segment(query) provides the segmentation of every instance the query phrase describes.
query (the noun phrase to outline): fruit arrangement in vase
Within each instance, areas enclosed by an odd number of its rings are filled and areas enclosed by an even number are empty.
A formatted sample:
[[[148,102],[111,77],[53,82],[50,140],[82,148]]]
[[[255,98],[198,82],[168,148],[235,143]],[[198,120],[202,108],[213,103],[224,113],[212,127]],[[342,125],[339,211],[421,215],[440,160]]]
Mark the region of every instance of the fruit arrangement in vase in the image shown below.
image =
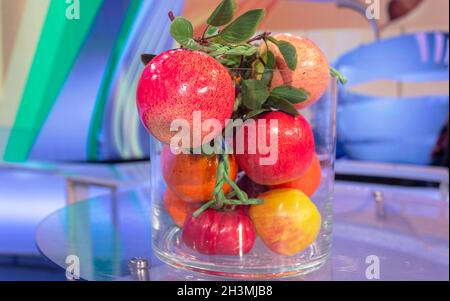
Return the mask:
[[[261,241],[267,251],[277,256],[288,257],[303,252],[315,241],[321,230],[322,220],[320,211],[311,199],[320,186],[322,175],[321,165],[317,154],[313,129],[308,121],[299,111],[318,102],[326,91],[332,77],[344,83],[346,79],[330,66],[321,50],[311,41],[303,37],[289,34],[272,35],[268,32],[255,33],[265,14],[264,10],[253,9],[235,18],[236,6],[235,0],[223,0],[208,19],[206,29],[201,37],[194,37],[192,24],[183,17],[176,17],[170,12],[172,36],[181,46],[158,55],[142,54],[142,60],[145,66],[137,88],[137,106],[141,121],[152,137],[162,144],[158,158],[159,174],[166,184],[161,196],[164,211],[179,230],[178,242],[195,254],[214,256],[243,256],[252,252],[257,241]]]

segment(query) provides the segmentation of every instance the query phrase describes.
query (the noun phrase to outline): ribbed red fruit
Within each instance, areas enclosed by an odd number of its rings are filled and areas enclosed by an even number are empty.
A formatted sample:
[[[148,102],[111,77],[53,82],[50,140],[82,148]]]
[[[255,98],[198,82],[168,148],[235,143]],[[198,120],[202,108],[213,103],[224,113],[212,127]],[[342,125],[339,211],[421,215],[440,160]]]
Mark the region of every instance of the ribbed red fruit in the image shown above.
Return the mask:
[[[218,255],[242,255],[250,251],[255,243],[256,235],[254,227],[252,222],[242,208],[238,208],[230,211],[219,211],[211,208],[204,211],[197,217],[190,216],[186,220],[183,228],[182,239],[187,246],[203,254]]]

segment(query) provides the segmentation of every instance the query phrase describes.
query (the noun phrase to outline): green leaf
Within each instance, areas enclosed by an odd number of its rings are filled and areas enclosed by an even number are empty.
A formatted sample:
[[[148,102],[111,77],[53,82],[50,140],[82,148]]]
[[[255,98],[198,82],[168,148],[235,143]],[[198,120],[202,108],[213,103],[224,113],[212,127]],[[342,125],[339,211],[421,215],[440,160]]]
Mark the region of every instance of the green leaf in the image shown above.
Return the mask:
[[[294,70],[296,69],[297,65],[297,53],[296,49],[291,43],[284,41],[278,41],[278,45],[277,45],[289,69]]]
[[[210,51],[209,55],[214,57],[218,56],[223,55],[232,48],[230,46],[222,45],[218,48],[217,48],[211,52]]]
[[[348,81],[348,79],[341,73],[336,69],[334,67],[330,67],[330,71],[331,75],[338,79],[339,82],[343,85],[345,85]]]
[[[248,45],[238,45],[240,46],[233,47],[227,51],[226,50],[225,54],[230,55],[236,55],[251,56],[257,52],[258,50],[258,48],[254,46]]]
[[[284,85],[274,88],[271,92],[271,96],[274,96],[278,98],[281,98],[288,101],[293,104],[297,104],[308,99],[309,95],[304,89],[302,89],[296,88],[288,85]]]
[[[220,57],[215,59],[221,63],[221,64],[231,68],[237,68],[240,62],[240,57],[238,56],[227,56],[225,57]]]
[[[291,115],[295,116],[299,115],[299,113],[295,106],[288,101],[281,98],[279,98],[275,96],[270,96],[265,104],[266,108],[267,107],[273,108]]]
[[[170,29],[170,33],[173,38],[181,45],[188,48],[193,49],[197,49],[198,45],[193,38],[193,27],[190,21],[182,17],[177,17],[172,23]]]
[[[228,46],[217,43],[211,43],[207,46],[201,46],[200,49],[205,52],[212,56],[216,56],[215,52],[219,53],[217,54],[222,54],[230,47]]]
[[[258,80],[252,79],[247,80],[243,80],[241,90],[243,103],[248,109],[252,110],[256,110],[261,108],[263,103],[266,101],[270,94],[267,85],[263,82]]]
[[[206,49],[210,52],[208,52],[209,55],[214,57],[222,55],[243,56],[251,56],[258,52],[258,48],[254,46],[250,45],[235,45],[237,46],[224,45],[216,44],[216,43],[211,45],[211,46]]]
[[[141,57],[141,61],[145,66],[153,60],[156,56],[157,55],[149,54],[142,54]]]
[[[217,32],[218,28],[214,26],[209,26],[209,28],[207,30],[207,35],[213,35]]]
[[[240,104],[241,106],[242,100],[242,94],[238,94],[238,95],[235,99],[233,110],[233,112],[236,112],[239,108]]]
[[[260,48],[253,46],[252,46],[248,47],[248,48],[243,55],[246,56],[251,56],[257,53],[258,53],[259,49]]]
[[[297,51],[295,47],[290,43],[286,41],[280,41],[271,36],[268,36],[267,39],[278,47],[289,69],[294,70],[296,69],[297,65]]]
[[[269,50],[264,53],[262,57],[264,62],[266,66],[266,69],[271,69],[271,70],[275,69],[276,65],[276,61],[275,56],[273,52]]]
[[[242,46],[237,46],[239,47],[230,47],[227,51],[226,49],[225,54],[230,55],[243,55],[247,50],[247,48]]]
[[[253,110],[248,113],[245,115],[245,119],[250,119],[257,116],[258,115],[263,114],[261,113],[269,112],[270,110],[266,108],[262,108],[262,109]]]
[[[226,42],[238,44],[244,42],[252,37],[255,33],[260,23],[265,15],[265,11],[262,9],[257,9],[255,10],[251,10],[243,14],[236,19],[222,30],[219,35]]]
[[[265,67],[263,62],[259,59],[257,60],[255,60],[252,64],[252,72],[251,77],[258,80],[262,80],[265,72]]]
[[[223,0],[217,7],[213,12],[211,15],[207,20],[207,24],[209,25],[216,26],[220,26],[225,25],[232,21],[233,18],[237,7],[236,1],[234,0]]]
[[[265,66],[264,73],[262,79],[262,81],[266,82],[267,84],[271,81],[273,77],[273,73],[276,66],[275,63],[276,65],[275,55],[270,51],[266,51],[264,55],[265,58],[262,60],[264,60],[266,65]]]

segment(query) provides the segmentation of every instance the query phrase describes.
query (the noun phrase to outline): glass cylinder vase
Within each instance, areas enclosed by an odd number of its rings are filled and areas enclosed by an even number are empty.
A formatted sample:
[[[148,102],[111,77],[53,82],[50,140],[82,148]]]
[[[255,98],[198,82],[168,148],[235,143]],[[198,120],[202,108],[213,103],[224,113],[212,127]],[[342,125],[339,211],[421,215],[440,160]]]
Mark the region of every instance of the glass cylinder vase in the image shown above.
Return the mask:
[[[152,243],[153,251],[160,260],[175,267],[221,276],[242,278],[264,278],[283,277],[307,274],[323,266],[330,255],[332,227],[332,210],[336,132],[336,107],[337,81],[332,78],[326,91],[319,100],[308,106],[299,110],[300,116],[306,120],[312,130],[314,142],[314,157],[310,166],[301,176],[301,180],[269,185],[258,183],[258,173],[263,178],[272,177],[270,173],[246,170],[240,166],[239,154],[231,154],[227,156],[199,154],[174,154],[168,146],[151,137],[151,197],[152,219]],[[239,206],[215,204],[195,217],[192,215],[208,202],[217,176],[217,167],[225,156],[229,175],[249,197],[262,200],[262,204]],[[225,182],[227,189],[223,188],[225,194],[233,191],[233,187]],[[292,160],[289,164],[293,168],[302,162]],[[230,198],[240,199],[234,192]],[[285,152],[278,156],[289,156]],[[236,151],[236,146],[228,148]],[[254,175],[249,178],[246,173]],[[259,119],[261,115],[251,119]]]

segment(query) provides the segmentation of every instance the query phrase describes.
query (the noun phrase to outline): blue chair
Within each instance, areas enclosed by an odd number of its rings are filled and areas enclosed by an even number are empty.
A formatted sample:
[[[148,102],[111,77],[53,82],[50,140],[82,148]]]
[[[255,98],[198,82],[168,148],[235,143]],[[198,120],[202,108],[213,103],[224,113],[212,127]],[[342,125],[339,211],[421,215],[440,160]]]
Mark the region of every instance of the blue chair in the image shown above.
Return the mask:
[[[337,127],[339,143],[345,155],[352,159],[396,163],[429,164],[431,159],[431,153],[441,129],[448,119],[449,95],[431,95],[397,98],[362,94],[348,91],[352,85],[365,83],[377,80],[387,80],[403,82],[427,82],[448,81],[449,73],[449,65],[448,34],[439,32],[422,33],[410,34],[382,40],[366,45],[361,46],[340,57],[335,64],[336,68],[348,77],[349,83],[339,92],[338,119]]]

